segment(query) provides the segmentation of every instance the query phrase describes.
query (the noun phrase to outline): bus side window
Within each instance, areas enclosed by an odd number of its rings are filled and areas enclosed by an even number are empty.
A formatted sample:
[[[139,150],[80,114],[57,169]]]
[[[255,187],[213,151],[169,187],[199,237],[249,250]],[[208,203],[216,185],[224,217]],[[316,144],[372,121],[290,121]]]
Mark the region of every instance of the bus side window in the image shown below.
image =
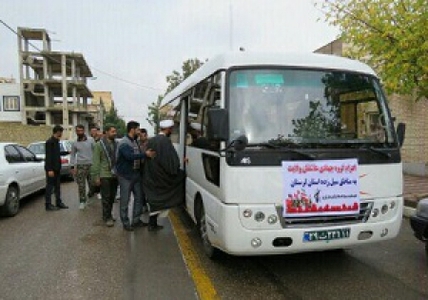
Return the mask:
[[[216,107],[220,107],[221,93],[221,91],[219,89],[215,89],[215,91],[213,93],[212,105]]]

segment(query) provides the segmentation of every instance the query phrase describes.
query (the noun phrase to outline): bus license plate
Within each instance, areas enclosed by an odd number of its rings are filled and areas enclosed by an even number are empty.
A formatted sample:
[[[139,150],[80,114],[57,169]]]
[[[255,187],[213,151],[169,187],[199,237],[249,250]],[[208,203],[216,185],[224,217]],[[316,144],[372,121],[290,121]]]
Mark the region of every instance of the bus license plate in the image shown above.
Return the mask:
[[[350,237],[350,228],[344,228],[340,229],[326,230],[316,231],[312,231],[304,232],[303,238],[303,242],[325,241],[341,239],[345,239]]]

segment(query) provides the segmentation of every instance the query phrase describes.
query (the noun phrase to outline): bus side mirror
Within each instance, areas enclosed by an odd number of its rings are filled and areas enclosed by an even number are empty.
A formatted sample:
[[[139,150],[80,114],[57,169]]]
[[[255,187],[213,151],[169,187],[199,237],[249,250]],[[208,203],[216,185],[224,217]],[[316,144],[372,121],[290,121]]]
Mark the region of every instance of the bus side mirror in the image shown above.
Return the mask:
[[[406,126],[405,123],[399,123],[397,126],[397,134],[399,146],[402,147],[403,143],[404,143],[405,135],[405,130]]]
[[[209,107],[207,113],[207,135],[208,139],[213,140],[222,141],[226,141],[229,139],[228,118],[228,114],[226,110],[221,108],[213,107]]]

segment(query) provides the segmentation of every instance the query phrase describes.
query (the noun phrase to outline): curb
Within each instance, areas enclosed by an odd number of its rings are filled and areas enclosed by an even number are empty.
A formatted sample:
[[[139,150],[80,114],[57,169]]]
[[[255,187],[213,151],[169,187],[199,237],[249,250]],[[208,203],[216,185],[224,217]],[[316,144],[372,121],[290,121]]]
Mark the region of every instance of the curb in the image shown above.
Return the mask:
[[[414,215],[415,215],[416,211],[416,209],[412,207],[406,206],[404,206],[403,211],[403,216],[407,218],[409,218]]]
[[[425,198],[428,198],[428,194],[426,193],[421,193],[419,194],[411,194],[405,195],[403,196],[404,202],[403,212],[403,216],[408,218],[416,214],[416,208],[419,201]]]

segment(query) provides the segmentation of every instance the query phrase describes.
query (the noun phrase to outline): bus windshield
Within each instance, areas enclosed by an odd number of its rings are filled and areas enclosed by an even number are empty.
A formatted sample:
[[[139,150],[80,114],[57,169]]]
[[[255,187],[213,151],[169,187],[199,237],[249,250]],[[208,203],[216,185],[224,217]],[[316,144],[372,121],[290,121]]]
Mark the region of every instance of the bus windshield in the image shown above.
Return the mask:
[[[378,79],[369,75],[343,71],[328,71],[280,68],[257,68],[252,69],[234,69],[229,73],[227,103],[229,111],[230,139],[232,140],[241,135],[246,135],[250,144],[272,143],[296,145],[301,144],[376,144],[395,143],[392,123],[390,119],[385,99],[381,90]]]

